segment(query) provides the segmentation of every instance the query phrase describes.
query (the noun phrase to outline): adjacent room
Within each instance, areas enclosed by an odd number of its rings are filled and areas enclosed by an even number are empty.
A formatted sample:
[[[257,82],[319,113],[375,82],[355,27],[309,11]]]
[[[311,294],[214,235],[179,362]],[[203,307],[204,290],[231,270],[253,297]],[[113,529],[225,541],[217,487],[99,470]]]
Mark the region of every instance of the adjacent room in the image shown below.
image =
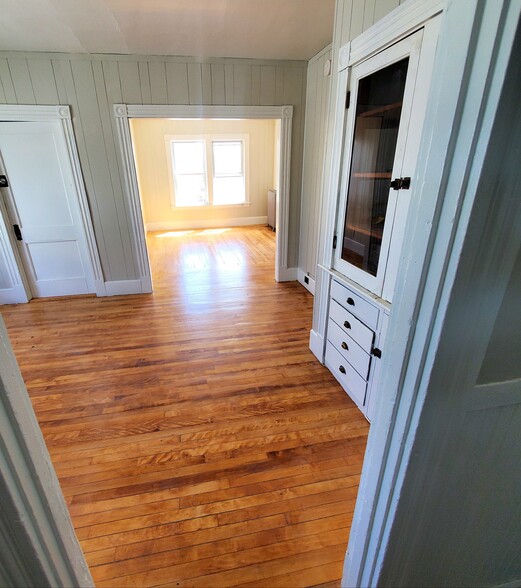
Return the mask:
[[[175,267],[198,273],[200,279],[215,267],[228,272],[234,272],[238,279],[247,272],[247,260],[272,266],[272,272],[275,277],[276,221],[276,199],[279,183],[280,159],[280,121],[269,119],[158,119],[134,118],[130,123],[138,186],[153,280],[154,284],[170,274]]]

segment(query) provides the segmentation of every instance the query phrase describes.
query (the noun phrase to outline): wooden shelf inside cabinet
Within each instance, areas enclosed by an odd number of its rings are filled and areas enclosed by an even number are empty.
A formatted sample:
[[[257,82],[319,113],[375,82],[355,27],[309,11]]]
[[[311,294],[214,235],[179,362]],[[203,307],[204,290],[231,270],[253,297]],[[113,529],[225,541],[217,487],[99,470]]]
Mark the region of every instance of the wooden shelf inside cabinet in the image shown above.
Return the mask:
[[[383,229],[377,229],[375,228],[371,229],[367,229],[360,227],[352,225],[347,225],[346,231],[352,231],[356,233],[363,234],[371,237],[376,238],[381,240],[383,236]]]
[[[369,117],[399,108],[401,108],[403,103],[402,101],[398,102],[379,107],[358,114],[358,116],[363,117]]]
[[[391,172],[375,173],[377,172],[357,172],[353,173],[353,178],[370,179],[391,179],[392,175]]]

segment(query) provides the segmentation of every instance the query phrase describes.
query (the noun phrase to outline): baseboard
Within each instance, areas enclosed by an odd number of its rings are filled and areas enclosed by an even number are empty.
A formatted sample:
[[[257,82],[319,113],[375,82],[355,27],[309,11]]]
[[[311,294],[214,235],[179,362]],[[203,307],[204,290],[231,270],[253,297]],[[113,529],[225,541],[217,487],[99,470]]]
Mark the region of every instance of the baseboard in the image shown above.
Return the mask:
[[[95,288],[95,292],[98,297],[102,297],[107,295],[105,282],[102,280],[95,280],[94,284]]]
[[[318,333],[311,329],[310,334],[309,347],[312,352],[317,358],[321,363],[325,362],[324,361],[324,339]]]
[[[143,293],[143,288],[141,280],[123,280],[119,281],[113,281],[105,282],[106,296],[114,296],[121,295],[138,294]]]
[[[179,230],[194,229],[217,228],[237,227],[241,226],[260,225],[267,225],[267,216],[261,216],[257,217],[245,217],[221,219],[196,220],[188,221],[176,221],[156,222],[146,223],[146,231],[158,231]]]
[[[303,271],[299,267],[298,272],[298,281],[313,295],[315,295],[315,279],[310,276]]]
[[[298,268],[279,268],[278,275],[278,282],[297,281],[298,277]]]

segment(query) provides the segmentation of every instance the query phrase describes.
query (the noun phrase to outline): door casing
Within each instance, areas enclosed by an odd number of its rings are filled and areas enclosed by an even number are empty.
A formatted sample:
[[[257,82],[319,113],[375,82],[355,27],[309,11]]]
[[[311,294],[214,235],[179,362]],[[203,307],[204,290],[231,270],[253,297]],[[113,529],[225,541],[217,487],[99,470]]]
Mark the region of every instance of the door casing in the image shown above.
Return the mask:
[[[87,246],[87,254],[94,280],[95,291],[98,296],[107,295],[87,197],[73,130],[70,107],[66,105],[47,106],[31,105],[0,105],[0,122],[26,122],[59,121],[65,142],[73,179],[74,191],[76,195]],[[28,302],[32,297],[28,281],[10,224],[5,205],[0,198],[0,247],[4,253],[5,259],[12,285],[11,292],[4,290],[5,294],[2,299],[2,303],[21,303]]]

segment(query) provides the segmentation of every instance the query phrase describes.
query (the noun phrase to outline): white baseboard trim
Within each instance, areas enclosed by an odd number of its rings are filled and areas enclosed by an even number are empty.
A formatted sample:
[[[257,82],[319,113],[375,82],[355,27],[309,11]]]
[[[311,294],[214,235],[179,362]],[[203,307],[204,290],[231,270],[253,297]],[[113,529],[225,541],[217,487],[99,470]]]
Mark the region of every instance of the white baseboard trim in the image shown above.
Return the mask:
[[[315,279],[310,276],[303,271],[299,267],[298,272],[298,281],[313,295],[315,295]]]
[[[111,281],[105,282],[106,296],[128,295],[131,294],[139,294],[144,292],[142,282],[141,280],[123,280],[119,281]]]
[[[95,280],[94,284],[95,286],[95,290],[96,296],[101,297],[105,296],[107,295],[105,282],[102,280]]]
[[[176,221],[156,222],[146,223],[146,231],[158,231],[179,230],[194,229],[217,228],[221,228],[256,225],[267,225],[267,216],[260,216],[258,217],[245,217],[221,219],[196,220],[188,221]]]
[[[153,291],[152,280],[150,276],[146,277],[142,277],[140,281],[141,281],[141,292],[144,293],[152,293]]]
[[[324,339],[317,333],[313,330],[310,330],[310,336],[309,347],[312,352],[317,358],[321,362],[319,363],[324,363]]]
[[[279,268],[278,275],[278,282],[297,281],[298,277],[298,268]]]
[[[0,290],[0,304],[11,304],[26,303],[29,301],[26,293],[23,284],[18,284],[13,287],[8,289]]]

